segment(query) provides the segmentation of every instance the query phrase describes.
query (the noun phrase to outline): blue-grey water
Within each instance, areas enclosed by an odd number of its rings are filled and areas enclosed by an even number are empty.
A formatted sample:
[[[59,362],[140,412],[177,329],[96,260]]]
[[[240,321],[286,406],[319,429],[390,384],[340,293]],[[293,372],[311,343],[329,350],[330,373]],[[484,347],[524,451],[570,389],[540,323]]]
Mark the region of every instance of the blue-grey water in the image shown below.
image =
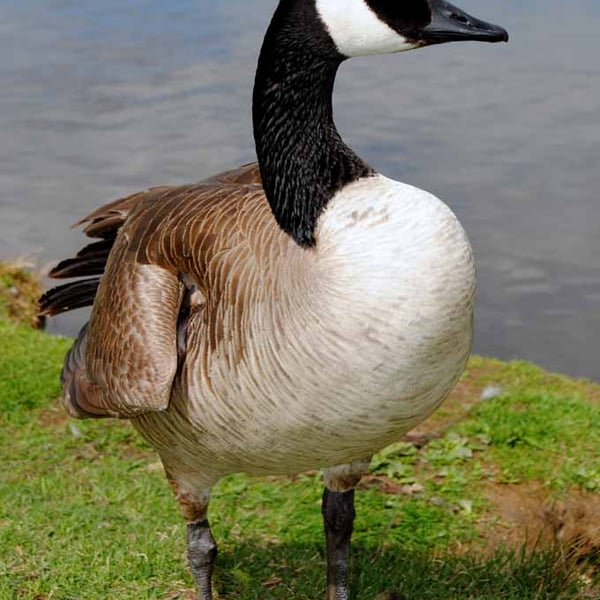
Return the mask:
[[[336,90],[336,121],[349,143],[381,172],[431,191],[445,200],[460,217],[474,245],[480,274],[475,351],[504,358],[522,357],[563,372],[600,379],[600,7],[599,0],[455,0],[463,9],[507,27],[512,35],[510,45],[454,44],[393,56],[358,59],[343,65]],[[258,47],[275,0],[2,0],[0,15],[0,257],[28,256],[42,266],[75,251],[83,237],[67,227],[93,208],[112,199],[149,186],[193,181],[254,158],[250,118],[251,84]],[[84,312],[52,322],[50,330],[73,333],[86,316]]]

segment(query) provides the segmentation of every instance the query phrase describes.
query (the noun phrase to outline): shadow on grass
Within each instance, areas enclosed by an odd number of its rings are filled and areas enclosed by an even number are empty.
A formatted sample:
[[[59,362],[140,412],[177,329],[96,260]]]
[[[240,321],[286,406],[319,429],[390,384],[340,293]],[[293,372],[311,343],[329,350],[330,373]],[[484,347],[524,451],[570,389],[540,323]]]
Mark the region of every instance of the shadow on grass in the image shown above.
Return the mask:
[[[429,600],[557,600],[599,598],[583,590],[581,577],[556,553],[500,550],[490,558],[471,554],[445,556],[405,552],[355,545],[352,554],[351,598],[359,600]],[[323,549],[316,545],[275,544],[265,547],[243,545],[230,552],[223,552],[218,559],[215,582],[220,598],[251,600],[301,599],[312,600],[325,598],[325,561]]]

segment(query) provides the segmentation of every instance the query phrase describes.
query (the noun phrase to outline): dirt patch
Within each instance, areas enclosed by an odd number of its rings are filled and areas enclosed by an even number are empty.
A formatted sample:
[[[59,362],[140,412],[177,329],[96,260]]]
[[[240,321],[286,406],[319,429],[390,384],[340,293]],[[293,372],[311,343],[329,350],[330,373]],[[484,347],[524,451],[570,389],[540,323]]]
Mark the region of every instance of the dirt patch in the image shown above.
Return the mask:
[[[600,567],[600,496],[596,494],[571,491],[566,499],[554,497],[542,486],[536,482],[532,483],[510,485],[488,484],[485,495],[492,506],[491,512],[496,518],[492,521],[482,522],[485,536],[492,550],[501,545],[520,546],[525,545],[531,548],[560,548],[566,556]]]
[[[39,424],[43,427],[57,427],[66,424],[70,419],[64,409],[59,404],[59,400],[57,400],[56,405],[39,412],[38,419]]]
[[[21,261],[10,263],[0,261],[0,309],[12,321],[29,325],[36,328],[42,328],[45,324],[44,319],[38,316],[38,299],[41,294],[41,289],[39,277],[25,262]]]

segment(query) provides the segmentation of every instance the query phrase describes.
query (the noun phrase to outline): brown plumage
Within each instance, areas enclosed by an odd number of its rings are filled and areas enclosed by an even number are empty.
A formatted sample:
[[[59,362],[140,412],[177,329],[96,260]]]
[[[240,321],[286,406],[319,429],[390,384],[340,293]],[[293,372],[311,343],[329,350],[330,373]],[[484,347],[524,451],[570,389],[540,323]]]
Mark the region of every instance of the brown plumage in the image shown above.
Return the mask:
[[[177,364],[177,324],[187,281],[190,307],[184,327],[191,330],[204,329],[211,350],[215,351],[224,336],[223,319],[239,321],[250,281],[241,281],[240,271],[246,268],[251,271],[273,259],[273,254],[298,254],[304,252],[276,226],[262,188],[257,163],[252,163],[192,185],[153,188],[110,203],[98,209],[79,222],[88,236],[105,240],[89,246],[72,259],[62,262],[49,273],[56,278],[104,274],[103,284],[96,279],[83,280],[49,291],[40,301],[41,314],[52,315],[97,301],[84,342],[87,346],[87,365],[79,364],[64,375],[66,409],[74,416],[108,416],[126,418],[151,410],[161,410],[167,407]],[[243,353],[245,341],[240,338],[234,343],[240,358]],[[231,322],[227,330],[242,335],[239,322]]]

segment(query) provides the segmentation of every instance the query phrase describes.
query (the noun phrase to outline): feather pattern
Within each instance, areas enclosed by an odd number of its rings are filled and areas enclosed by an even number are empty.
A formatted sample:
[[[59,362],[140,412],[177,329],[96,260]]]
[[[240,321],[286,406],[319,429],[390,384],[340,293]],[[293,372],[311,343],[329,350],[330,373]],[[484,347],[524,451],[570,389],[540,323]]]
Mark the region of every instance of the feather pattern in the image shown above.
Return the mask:
[[[102,275],[111,249],[113,245],[114,239],[109,238],[98,242],[91,243],[78,253],[76,257],[62,261],[49,272],[49,276],[56,279],[73,278],[83,276]]]
[[[206,485],[233,469],[259,473],[283,473],[359,460],[402,435],[436,408],[453,386],[470,352],[474,275],[472,252],[462,228],[447,206],[426,192],[377,176],[364,178],[338,192],[318,222],[315,248],[300,247],[276,225],[260,183],[238,183],[236,174],[232,173],[193,185],[154,189],[93,214],[91,221],[103,232],[116,214],[127,215],[118,232],[95,303],[88,333],[86,368],[63,397],[71,415],[127,417],[157,449],[170,473],[200,479],[193,486]],[[184,290],[189,294],[184,347],[177,351]],[[246,182],[249,171],[242,169],[238,176]]]
[[[54,288],[42,295],[38,302],[39,314],[42,316],[53,316],[65,312],[92,305],[100,282],[100,278],[91,278],[68,283]]]
[[[243,200],[257,234],[247,234],[257,245],[235,244],[216,250],[205,274],[209,286],[201,290],[205,302],[189,317],[186,357],[180,376],[175,380],[169,409],[163,414],[147,412],[132,422],[158,450],[168,470],[193,487],[208,486],[227,472],[240,470],[260,474],[288,473],[363,459],[408,431],[435,409],[453,387],[470,353],[475,275],[471,250],[463,230],[450,210],[434,196],[381,177],[360,181],[339,193],[318,223],[316,249],[301,249],[260,217],[260,195]],[[214,217],[222,231],[231,229],[228,216]],[[372,197],[377,199],[366,206],[366,194]]]

